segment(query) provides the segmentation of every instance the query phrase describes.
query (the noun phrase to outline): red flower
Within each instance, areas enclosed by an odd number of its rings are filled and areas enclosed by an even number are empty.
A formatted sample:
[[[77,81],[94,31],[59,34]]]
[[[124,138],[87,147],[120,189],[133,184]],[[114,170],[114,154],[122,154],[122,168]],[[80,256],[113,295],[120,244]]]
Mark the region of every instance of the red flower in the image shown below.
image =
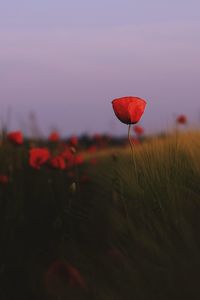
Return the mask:
[[[66,149],[59,155],[65,160],[66,164],[66,169],[68,169],[72,167],[74,163],[74,155],[70,149]]]
[[[142,99],[137,97],[133,97],[129,96],[130,97],[124,97],[115,99],[112,101],[113,109],[115,113],[115,114],[120,121],[126,124],[136,124],[140,119],[145,109],[146,103],[146,101]]]
[[[54,168],[59,169],[63,169],[61,170],[65,169],[66,164],[64,158],[61,156],[55,156],[57,157],[53,157],[50,161],[50,165]]]
[[[93,139],[97,142],[101,141],[102,139],[102,135],[98,133],[96,133],[93,135]]]
[[[140,126],[137,126],[137,125],[133,127],[134,132],[139,136],[143,134],[144,132],[144,128]]]
[[[74,160],[74,164],[76,165],[80,165],[83,164],[84,160],[84,158],[82,154],[78,154],[80,155],[75,156]]]
[[[132,138],[132,142],[135,146],[141,144],[140,140],[136,138]]]
[[[45,275],[45,285],[48,291],[52,294],[56,295],[62,293],[65,289],[67,284],[71,287],[86,289],[86,285],[84,280],[78,269],[73,266],[70,264],[63,261],[54,261],[50,266],[47,271]]]
[[[22,131],[13,131],[15,132],[11,132],[7,134],[7,136],[8,140],[12,142],[14,144],[19,145],[23,144],[23,136],[21,132]]]
[[[51,142],[58,142],[60,140],[60,136],[58,132],[54,131],[49,135],[48,140]]]
[[[40,169],[41,165],[42,165],[48,161],[50,157],[50,153],[48,149],[44,148],[34,148],[29,151],[29,162],[30,166],[36,169]]]
[[[181,116],[178,116],[176,121],[178,122],[176,123],[182,124],[186,124],[187,122],[187,117],[184,115],[179,115]]]
[[[87,150],[88,153],[92,153],[91,154],[96,152],[97,151],[97,147],[94,145],[90,146]]]
[[[4,185],[8,183],[9,181],[9,179],[7,175],[0,175],[0,184]]]
[[[69,141],[70,145],[74,147],[76,147],[78,144],[78,138],[75,136],[71,136],[71,137]]]

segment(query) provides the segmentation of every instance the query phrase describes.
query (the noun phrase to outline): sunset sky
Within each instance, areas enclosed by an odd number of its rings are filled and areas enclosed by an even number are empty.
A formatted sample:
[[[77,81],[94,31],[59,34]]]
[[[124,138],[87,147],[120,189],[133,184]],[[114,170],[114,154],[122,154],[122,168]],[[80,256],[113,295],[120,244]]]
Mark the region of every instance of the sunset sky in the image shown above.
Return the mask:
[[[28,133],[28,117],[30,112],[34,112],[44,133],[56,127],[65,135],[72,134],[104,132],[119,134],[126,133],[127,127],[116,119],[112,110],[111,103],[113,98],[124,96],[133,95],[147,99],[148,105],[141,122],[149,132],[160,131],[170,127],[176,114],[182,113],[187,114],[192,123],[200,123],[200,0],[103,0],[99,1],[95,0],[6,0],[1,2],[0,9],[0,115],[0,121],[4,123],[9,110],[11,115],[10,129],[23,129]]]

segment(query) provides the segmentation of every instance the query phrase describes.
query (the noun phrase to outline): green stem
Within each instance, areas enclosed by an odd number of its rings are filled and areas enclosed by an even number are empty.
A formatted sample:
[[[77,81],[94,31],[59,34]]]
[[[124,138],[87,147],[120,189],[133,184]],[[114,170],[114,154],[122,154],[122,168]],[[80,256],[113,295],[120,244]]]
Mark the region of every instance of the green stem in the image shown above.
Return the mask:
[[[137,178],[137,169],[135,157],[134,152],[134,147],[133,140],[132,142],[130,131],[131,133],[131,124],[129,124],[128,129],[128,138],[131,149],[132,156],[132,160],[134,171]]]

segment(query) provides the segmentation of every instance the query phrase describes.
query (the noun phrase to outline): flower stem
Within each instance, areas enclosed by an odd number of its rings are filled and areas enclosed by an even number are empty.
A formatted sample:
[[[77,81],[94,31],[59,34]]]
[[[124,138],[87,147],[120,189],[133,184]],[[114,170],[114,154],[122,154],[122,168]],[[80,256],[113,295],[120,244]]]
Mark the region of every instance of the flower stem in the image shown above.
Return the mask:
[[[137,178],[137,169],[135,157],[134,152],[134,144],[131,138],[131,133],[130,135],[131,129],[131,124],[129,124],[128,129],[128,137],[129,143],[131,148],[132,160],[134,171],[134,172]]]

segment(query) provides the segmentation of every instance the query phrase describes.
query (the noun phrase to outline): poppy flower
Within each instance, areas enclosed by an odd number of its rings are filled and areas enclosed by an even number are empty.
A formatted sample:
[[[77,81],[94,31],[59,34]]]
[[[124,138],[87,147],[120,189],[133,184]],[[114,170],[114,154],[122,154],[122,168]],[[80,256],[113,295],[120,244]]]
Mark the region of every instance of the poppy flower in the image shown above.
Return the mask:
[[[60,155],[65,161],[66,165],[66,169],[68,169],[72,167],[74,163],[74,155],[71,150],[72,149],[65,149]]]
[[[120,121],[126,124],[136,124],[140,119],[145,109],[146,105],[146,101],[140,98],[136,97],[128,96],[129,97],[125,97],[114,99],[112,102],[113,109],[115,114]]]
[[[97,147],[94,145],[90,146],[87,150],[87,152],[91,154],[96,152],[97,151]]]
[[[187,117],[185,115],[181,115],[177,117],[176,122],[180,124],[186,124],[187,122]]]
[[[69,142],[72,147],[76,147],[78,144],[78,138],[75,136],[71,136],[71,137],[69,141]]]
[[[93,138],[97,143],[101,141],[102,137],[102,135],[98,133],[95,133],[93,136]]]
[[[49,135],[48,139],[49,141],[54,143],[59,141],[60,140],[60,136],[58,132],[54,131]]]
[[[85,281],[77,268],[76,268],[72,265],[66,262],[62,261],[56,261],[51,264],[46,273],[44,278],[45,282],[45,286],[48,292],[52,294],[57,295],[65,291],[66,287],[66,285],[70,286],[72,288],[79,288],[86,289],[86,285]]]
[[[133,127],[134,132],[139,136],[143,134],[144,132],[144,128],[140,126],[137,126],[137,125]]]
[[[58,155],[58,156],[51,158],[50,163],[51,167],[55,168],[56,169],[61,169],[61,170],[65,169],[66,164],[64,159],[63,157]]]
[[[29,151],[29,163],[32,168],[36,169],[40,169],[41,165],[42,165],[48,161],[50,157],[50,153],[48,149],[46,148],[34,148]]]
[[[84,158],[82,154],[77,154],[79,155],[76,155],[74,159],[74,163],[75,165],[79,165],[83,164],[84,160]]]
[[[140,145],[141,143],[139,139],[137,138],[133,138],[131,139],[133,144],[136,146],[136,145]]]
[[[7,134],[7,136],[8,140],[14,144],[16,145],[20,145],[23,144],[23,135],[21,131],[14,131]]]
[[[9,179],[7,175],[0,175],[0,184],[4,185],[8,183],[9,181]]]

